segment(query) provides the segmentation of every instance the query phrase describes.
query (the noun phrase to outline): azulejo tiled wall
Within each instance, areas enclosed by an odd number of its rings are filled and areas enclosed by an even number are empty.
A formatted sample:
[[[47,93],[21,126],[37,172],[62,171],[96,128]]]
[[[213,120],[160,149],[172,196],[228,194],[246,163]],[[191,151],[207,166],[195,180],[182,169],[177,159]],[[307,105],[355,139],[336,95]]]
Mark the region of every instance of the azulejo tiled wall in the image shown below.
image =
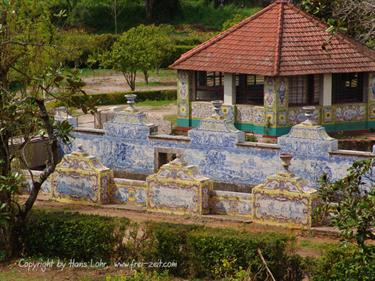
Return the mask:
[[[279,138],[277,144],[248,143],[244,141],[244,133],[235,128],[232,121],[208,118],[202,121],[200,126],[189,131],[189,137],[169,136],[158,135],[154,127],[139,118],[135,121],[123,116],[106,123],[103,130],[95,130],[91,132],[76,131],[72,148],[66,149],[66,153],[77,148],[79,142],[87,152],[99,158],[104,165],[114,170],[129,173],[150,175],[155,172],[158,155],[158,151],[176,153],[173,151],[181,151],[185,160],[188,164],[197,166],[200,172],[214,181],[220,183],[255,185],[262,183],[267,177],[282,169],[279,158],[280,151],[288,151],[294,156],[290,169],[296,175],[307,180],[311,186],[316,186],[318,180],[323,173],[327,173],[333,179],[341,178],[346,174],[346,170],[354,161],[368,157],[372,157],[372,153],[363,157],[363,153],[354,152],[349,155],[337,150],[337,140],[331,139],[325,132],[324,128],[319,126],[311,127],[296,125],[289,134]]]
[[[237,114],[236,117],[236,121],[239,123],[249,123],[261,126],[263,126],[266,124],[265,119],[265,111],[263,106],[242,105],[236,105]]]
[[[113,184],[111,190],[111,203],[122,204],[126,204],[138,206],[146,206],[147,196],[147,185],[145,181],[138,180],[134,180],[122,178],[113,178]]]
[[[162,166],[157,173],[149,176],[146,181],[148,186],[147,201],[147,210],[155,212],[164,212],[178,214],[195,214],[200,215],[209,213],[209,194],[212,189],[212,181],[208,178],[201,175],[196,166],[189,166],[184,161],[178,158],[168,164]]]
[[[250,219],[253,217],[253,195],[250,193],[244,193],[227,191],[213,190],[211,193],[209,202],[210,208],[210,213],[215,214],[236,216],[237,217],[244,217]]]
[[[297,125],[305,120],[306,120],[305,113],[303,109],[303,107],[290,107],[288,110],[288,121],[286,125],[291,126]],[[312,118],[311,118],[315,124],[319,124],[321,119],[320,116],[320,107],[315,107]]]
[[[310,228],[312,224],[312,220],[313,206],[316,200],[316,190],[309,187],[308,183],[288,172],[282,172],[268,177],[266,181],[253,189],[254,213],[253,220],[258,223],[272,225],[286,226],[293,228]]]
[[[191,115],[193,119],[199,119],[199,120],[211,117],[212,113],[212,103],[210,102],[195,101],[191,103]],[[236,114],[236,106],[226,105],[222,105],[223,116],[230,119],[234,119]]]
[[[88,155],[85,151],[81,150],[65,155],[61,161],[57,166],[55,171],[51,176],[52,198],[62,201],[84,201],[92,203],[108,203],[110,200],[111,187],[113,175],[112,171],[101,163],[96,157]]]

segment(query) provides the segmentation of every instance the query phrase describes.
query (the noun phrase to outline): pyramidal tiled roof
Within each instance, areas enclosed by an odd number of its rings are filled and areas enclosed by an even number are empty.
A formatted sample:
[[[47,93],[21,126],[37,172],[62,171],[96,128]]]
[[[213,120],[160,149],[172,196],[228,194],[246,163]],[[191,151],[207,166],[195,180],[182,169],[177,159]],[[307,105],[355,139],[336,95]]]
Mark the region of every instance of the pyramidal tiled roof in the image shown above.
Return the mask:
[[[222,72],[255,74],[267,76],[299,75],[308,74],[375,71],[375,51],[371,50],[342,34],[338,34],[329,39],[332,35],[326,31],[328,26],[317,19],[301,10],[285,0],[278,0],[261,11],[184,54],[169,67],[175,69],[205,71],[218,71]]]

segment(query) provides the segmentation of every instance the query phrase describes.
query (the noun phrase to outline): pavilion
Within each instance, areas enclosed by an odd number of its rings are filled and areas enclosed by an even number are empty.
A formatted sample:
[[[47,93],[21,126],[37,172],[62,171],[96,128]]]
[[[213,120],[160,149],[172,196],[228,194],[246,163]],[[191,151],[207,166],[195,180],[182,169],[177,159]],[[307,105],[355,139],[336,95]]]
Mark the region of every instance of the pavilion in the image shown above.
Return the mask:
[[[278,0],[261,11],[184,54],[170,66],[178,71],[178,126],[188,128],[197,126],[202,119],[212,115],[211,100],[222,100],[224,114],[233,119],[236,127],[241,130],[269,136],[279,136],[287,133],[292,126],[304,120],[303,106],[315,106],[313,117],[314,122],[323,125],[329,132],[340,131],[367,130],[375,127],[375,51],[371,50],[340,33],[332,34],[327,31],[328,26],[285,0]]]

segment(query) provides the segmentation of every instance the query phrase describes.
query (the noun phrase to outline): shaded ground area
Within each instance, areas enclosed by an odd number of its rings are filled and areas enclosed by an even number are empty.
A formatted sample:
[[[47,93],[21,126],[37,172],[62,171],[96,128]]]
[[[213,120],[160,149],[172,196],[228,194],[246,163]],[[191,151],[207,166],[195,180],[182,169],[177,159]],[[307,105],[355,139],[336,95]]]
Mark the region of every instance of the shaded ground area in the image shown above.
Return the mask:
[[[91,269],[73,268],[67,267],[62,270],[56,267],[48,268],[44,271],[40,267],[36,269],[32,269],[28,270],[27,268],[23,267],[27,261],[21,260],[16,260],[6,264],[0,264],[0,280],[3,281],[75,281],[114,281],[129,280],[124,277],[131,275],[131,269],[126,270],[117,268],[115,266],[111,266],[102,268],[89,268]],[[185,279],[175,278],[167,279],[175,281]],[[38,262],[38,260],[28,260],[28,262]],[[67,265],[69,265],[69,261],[67,261]]]

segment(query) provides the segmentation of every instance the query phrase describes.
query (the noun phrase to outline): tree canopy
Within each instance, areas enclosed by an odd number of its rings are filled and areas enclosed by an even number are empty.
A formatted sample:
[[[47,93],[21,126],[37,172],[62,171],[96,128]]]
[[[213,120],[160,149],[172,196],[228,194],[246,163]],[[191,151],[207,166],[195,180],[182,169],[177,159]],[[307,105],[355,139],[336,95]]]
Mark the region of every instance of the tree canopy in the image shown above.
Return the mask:
[[[173,41],[169,35],[171,29],[167,26],[159,26],[151,25],[147,26],[143,25],[139,25],[138,27],[133,28],[122,34],[118,40],[113,46],[111,52],[102,55],[102,66],[109,66],[116,70],[122,72],[131,90],[135,91],[135,82],[137,71],[142,71],[145,76],[146,82],[148,82],[148,72],[152,69],[158,68],[164,59],[173,51],[174,47]]]
[[[71,126],[66,122],[59,123],[54,121],[47,107],[47,101],[53,99],[59,100],[64,103],[69,103],[72,95],[81,92],[80,88],[83,84],[76,74],[67,72],[62,69],[62,62],[64,58],[64,51],[62,41],[52,21],[46,2],[42,0],[16,0],[12,1],[3,1],[0,5],[0,145],[0,250],[5,248],[6,254],[11,255],[19,244],[17,240],[22,229],[26,217],[37,197],[42,184],[54,170],[58,161],[58,140],[68,142]],[[46,151],[48,158],[45,169],[39,178],[33,178],[25,153],[25,148],[35,136],[48,137],[48,147]],[[21,167],[29,171],[32,180],[30,194],[25,203],[18,202],[16,196],[23,184],[23,180],[19,170]]]

